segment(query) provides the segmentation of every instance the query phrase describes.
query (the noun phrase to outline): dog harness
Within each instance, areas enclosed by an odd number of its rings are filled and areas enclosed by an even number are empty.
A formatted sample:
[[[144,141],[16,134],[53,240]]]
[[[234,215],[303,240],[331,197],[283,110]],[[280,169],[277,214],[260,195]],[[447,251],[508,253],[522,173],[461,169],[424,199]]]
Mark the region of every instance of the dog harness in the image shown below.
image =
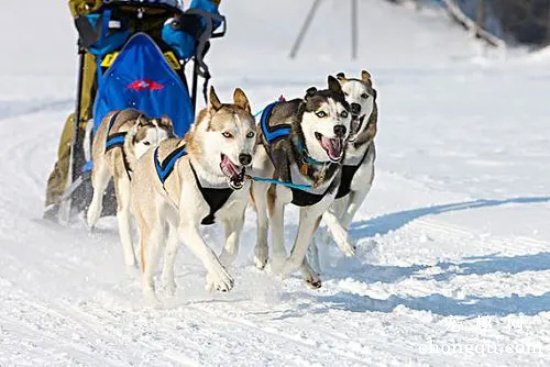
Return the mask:
[[[225,188],[206,188],[202,185],[193,165],[189,162],[190,167],[192,171],[198,188],[203,198],[208,205],[210,210],[208,215],[201,220],[201,224],[206,225],[210,225],[215,223],[215,215],[219,209],[223,207],[233,193],[233,189],[229,187]],[[187,154],[184,145],[176,149],[172,152],[161,162],[159,161],[158,154],[158,146],[155,150],[153,156],[156,173],[163,187],[167,179],[173,171],[176,163],[179,159]]]
[[[370,150],[372,145],[366,149],[366,150],[363,156],[357,165],[342,165],[342,172],[340,184],[336,195],[336,199],[342,198],[347,195],[351,192],[351,184],[354,176],[358,170],[364,162]]]
[[[107,137],[105,145],[105,153],[115,148],[120,148],[122,153],[123,163],[126,172],[130,181],[132,172],[125,152],[123,148],[127,132],[121,132],[110,135],[110,132],[115,122],[121,111],[117,111],[117,112],[113,114],[109,122],[108,128],[106,133]]]
[[[297,183],[292,180],[293,176],[299,176],[312,165],[319,165],[325,163],[319,162],[310,157],[305,154],[305,163],[300,167],[296,164],[289,165],[288,176],[292,181],[289,183],[272,180],[275,184],[280,183],[289,188],[292,192],[292,203],[297,206],[301,207],[314,205],[321,201],[332,189],[333,185],[329,183],[328,187],[323,189],[318,188],[314,188],[306,182],[302,183]],[[291,128],[290,124],[280,124],[274,127],[269,125],[268,121],[271,116],[274,107],[281,102],[277,101],[267,106],[264,110],[261,117],[260,126],[266,142],[265,147],[273,164],[275,164],[272,154],[271,149],[272,144],[280,139],[288,138],[291,133]],[[302,145],[299,149],[304,153],[305,149]]]

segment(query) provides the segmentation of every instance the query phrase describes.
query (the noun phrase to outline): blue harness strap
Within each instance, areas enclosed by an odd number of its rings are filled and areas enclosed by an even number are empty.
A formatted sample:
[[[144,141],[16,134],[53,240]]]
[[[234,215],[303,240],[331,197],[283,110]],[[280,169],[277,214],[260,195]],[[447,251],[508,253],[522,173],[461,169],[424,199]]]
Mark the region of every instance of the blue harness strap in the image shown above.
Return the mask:
[[[106,133],[107,137],[106,141],[105,150],[108,151],[116,147],[122,147],[124,143],[126,132],[117,133],[110,135],[110,132],[117,118],[121,111],[117,111],[117,112],[113,114],[109,122],[108,128]]]
[[[269,127],[268,120],[271,115],[273,108],[281,102],[277,101],[270,104],[264,109],[261,117],[260,124],[262,131],[266,140],[270,144],[280,138],[285,137],[290,135],[291,129],[288,124],[282,124],[278,126],[274,127]]]
[[[155,168],[157,175],[163,186],[165,182],[174,169],[175,164],[179,159],[187,154],[185,146],[181,146],[175,150],[166,157],[162,163],[158,160],[158,146],[154,152],[154,162]]]
[[[105,145],[105,154],[112,149],[119,147],[122,151],[122,158],[125,170],[130,181],[131,177],[132,170],[129,163],[125,152],[123,148],[127,132],[121,132],[110,135],[110,132],[115,122],[121,111],[116,111],[118,112],[114,113],[109,122],[108,128],[106,133],[107,137]]]

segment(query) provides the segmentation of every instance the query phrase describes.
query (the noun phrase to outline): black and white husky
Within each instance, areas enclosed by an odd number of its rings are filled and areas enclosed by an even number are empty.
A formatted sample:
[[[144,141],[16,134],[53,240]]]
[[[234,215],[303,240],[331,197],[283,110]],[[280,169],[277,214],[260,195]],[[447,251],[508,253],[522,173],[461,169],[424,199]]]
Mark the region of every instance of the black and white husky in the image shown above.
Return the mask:
[[[156,298],[153,276],[161,249],[164,253],[162,280],[165,290],[171,293],[175,292],[174,263],[179,243],[183,242],[199,259],[207,270],[207,288],[228,291],[232,289],[234,281],[222,264],[228,265],[236,255],[244,219],[244,212],[249,199],[250,181],[246,180],[245,168],[251,165],[255,146],[256,128],[247,97],[241,89],[235,89],[232,104],[221,104],[213,88],[210,88],[208,107],[200,112],[195,123],[184,139],[169,139],[162,142],[158,148],[149,150],[136,164],[132,182],[132,201],[140,235],[144,293],[147,297]],[[220,260],[203,238],[199,230],[200,226],[214,223],[222,223],[225,230],[225,246]]]
[[[93,165],[91,181],[93,189],[93,197],[87,212],[87,224],[92,229],[97,223],[101,214],[104,192],[109,182],[113,178],[117,204],[117,216],[120,239],[122,244],[126,266],[135,266],[136,262],[134,254],[131,236],[130,191],[130,184],[134,162],[150,148],[157,145],[163,140],[173,135],[172,121],[167,117],[159,119],[152,119],[133,109],[112,112],[103,119],[96,133],[92,147],[92,155]]]
[[[334,201],[340,184],[341,162],[344,156],[345,143],[350,132],[351,118],[350,107],[344,97],[340,83],[334,77],[329,77],[329,88],[325,90],[308,89],[305,98],[272,104],[265,109],[260,124],[261,128],[260,141],[253,163],[254,172],[262,176],[285,182],[287,185],[270,185],[254,182],[252,186],[252,197],[257,213],[257,241],[254,260],[257,268],[264,268],[268,260],[267,228],[271,227],[272,241],[271,266],[274,271],[285,275],[301,269],[305,282],[311,287],[316,288],[322,286],[319,277],[307,262],[305,256],[312,238],[316,231],[322,216]],[[284,210],[286,205],[292,203],[300,208],[298,231],[290,257],[287,260],[284,242]],[[351,256],[355,253],[352,247],[347,241],[345,229],[341,228],[339,236],[341,249]]]
[[[347,78],[342,72],[336,76],[341,85],[346,100],[350,105],[352,115],[351,130],[347,143],[343,161],[341,182],[334,202],[329,209],[323,216],[324,222],[335,239],[341,234],[341,227],[348,231],[354,216],[362,204],[370,190],[374,179],[374,163],[376,154],[374,140],[377,130],[378,111],[376,101],[377,93],[373,86],[372,77],[368,72],[363,70],[360,78]],[[319,269],[317,244],[315,240],[311,248],[312,260],[316,269]]]

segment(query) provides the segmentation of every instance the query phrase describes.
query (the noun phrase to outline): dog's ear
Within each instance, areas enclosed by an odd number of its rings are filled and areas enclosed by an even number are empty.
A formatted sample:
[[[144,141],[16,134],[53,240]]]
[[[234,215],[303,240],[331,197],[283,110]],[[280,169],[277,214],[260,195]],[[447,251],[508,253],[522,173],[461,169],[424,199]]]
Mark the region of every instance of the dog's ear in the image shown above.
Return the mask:
[[[314,96],[317,91],[318,91],[316,87],[311,87],[306,90],[306,94],[305,98],[306,100]]]
[[[332,76],[329,76],[328,79],[328,84],[329,90],[330,90],[337,93],[342,93],[342,90],[341,85],[337,79]]]
[[[209,98],[209,109],[213,109],[213,110],[217,111],[222,108],[222,104],[219,99],[217,95],[213,86],[210,87]]]
[[[251,109],[249,101],[246,95],[242,89],[238,88],[236,88],[234,92],[233,98],[234,100],[234,104],[240,108],[248,112],[249,113],[251,113]]]
[[[362,70],[361,75],[361,80],[367,84],[368,85],[372,87],[372,77],[370,73],[365,70]]]
[[[146,125],[149,124],[149,120],[142,114],[141,114],[136,118],[137,126],[141,127]]]
[[[345,74],[342,72],[341,72],[336,75],[336,76],[339,81],[345,81],[346,79]]]
[[[159,122],[160,126],[169,130],[170,131],[174,130],[173,129],[173,123],[169,116],[165,115],[163,115],[160,120]]]

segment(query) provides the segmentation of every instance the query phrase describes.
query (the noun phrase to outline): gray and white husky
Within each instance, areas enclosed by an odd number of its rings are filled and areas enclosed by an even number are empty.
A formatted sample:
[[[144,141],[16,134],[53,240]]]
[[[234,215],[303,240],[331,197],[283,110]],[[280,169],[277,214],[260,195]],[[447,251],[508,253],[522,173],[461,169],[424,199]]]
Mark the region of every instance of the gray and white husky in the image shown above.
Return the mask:
[[[92,147],[92,155],[93,165],[91,181],[93,189],[93,197],[87,212],[87,221],[89,228],[93,228],[101,216],[104,192],[109,182],[113,178],[117,204],[117,218],[120,238],[122,245],[126,265],[131,267],[136,265],[131,237],[130,183],[134,162],[151,147],[155,146],[163,140],[173,135],[172,121],[166,116],[159,119],[152,119],[133,109],[110,112],[102,121],[96,133]]]
[[[351,130],[346,146],[345,155],[342,164],[342,174],[340,186],[336,195],[336,199],[329,209],[323,216],[323,220],[336,241],[342,240],[336,237],[341,235],[341,227],[348,231],[354,216],[362,204],[370,190],[374,179],[374,165],[376,153],[374,139],[377,132],[378,109],[376,103],[377,93],[373,86],[372,77],[367,71],[363,70],[360,78],[347,78],[344,73],[338,73],[337,78],[341,85],[346,100],[350,105],[352,115]],[[317,241],[316,240],[310,250],[315,268],[319,269]]]
[[[280,185],[270,185],[254,182],[252,186],[252,197],[257,213],[257,241],[254,260],[257,268],[264,268],[268,260],[268,252],[267,233],[270,226],[272,237],[271,269],[284,275],[300,269],[308,287],[317,288],[321,286],[321,279],[309,265],[305,256],[322,216],[334,201],[340,183],[341,163],[344,156],[345,142],[348,138],[352,118],[349,105],[345,100],[340,83],[334,77],[329,77],[329,88],[325,90],[308,89],[304,98],[274,104],[265,109],[260,123],[261,131],[257,153],[254,158],[254,172],[260,175],[295,185],[310,185],[305,189]],[[284,242],[284,218],[285,206],[292,203],[300,208],[298,231],[290,257],[287,260]],[[338,243],[345,252],[351,256],[354,252],[352,246],[347,242],[345,229],[341,228],[339,236],[342,240]]]
[[[208,245],[199,230],[200,226],[216,223],[223,224],[225,231],[225,245],[221,259],[225,265],[229,265],[237,253],[240,235],[243,226],[245,209],[249,198],[250,181],[246,180],[245,169],[251,165],[255,148],[256,128],[247,97],[241,89],[235,89],[232,104],[221,104],[213,88],[210,88],[208,107],[200,112],[195,123],[184,139],[169,139],[162,142],[158,148],[149,151],[136,163],[132,183],[132,201],[140,235],[144,295],[155,298],[155,290],[153,276],[160,252],[164,250],[162,281],[165,291],[175,293],[174,263],[179,243],[183,241],[200,260],[207,271],[207,288],[226,292],[233,288],[234,281],[218,257]]]

